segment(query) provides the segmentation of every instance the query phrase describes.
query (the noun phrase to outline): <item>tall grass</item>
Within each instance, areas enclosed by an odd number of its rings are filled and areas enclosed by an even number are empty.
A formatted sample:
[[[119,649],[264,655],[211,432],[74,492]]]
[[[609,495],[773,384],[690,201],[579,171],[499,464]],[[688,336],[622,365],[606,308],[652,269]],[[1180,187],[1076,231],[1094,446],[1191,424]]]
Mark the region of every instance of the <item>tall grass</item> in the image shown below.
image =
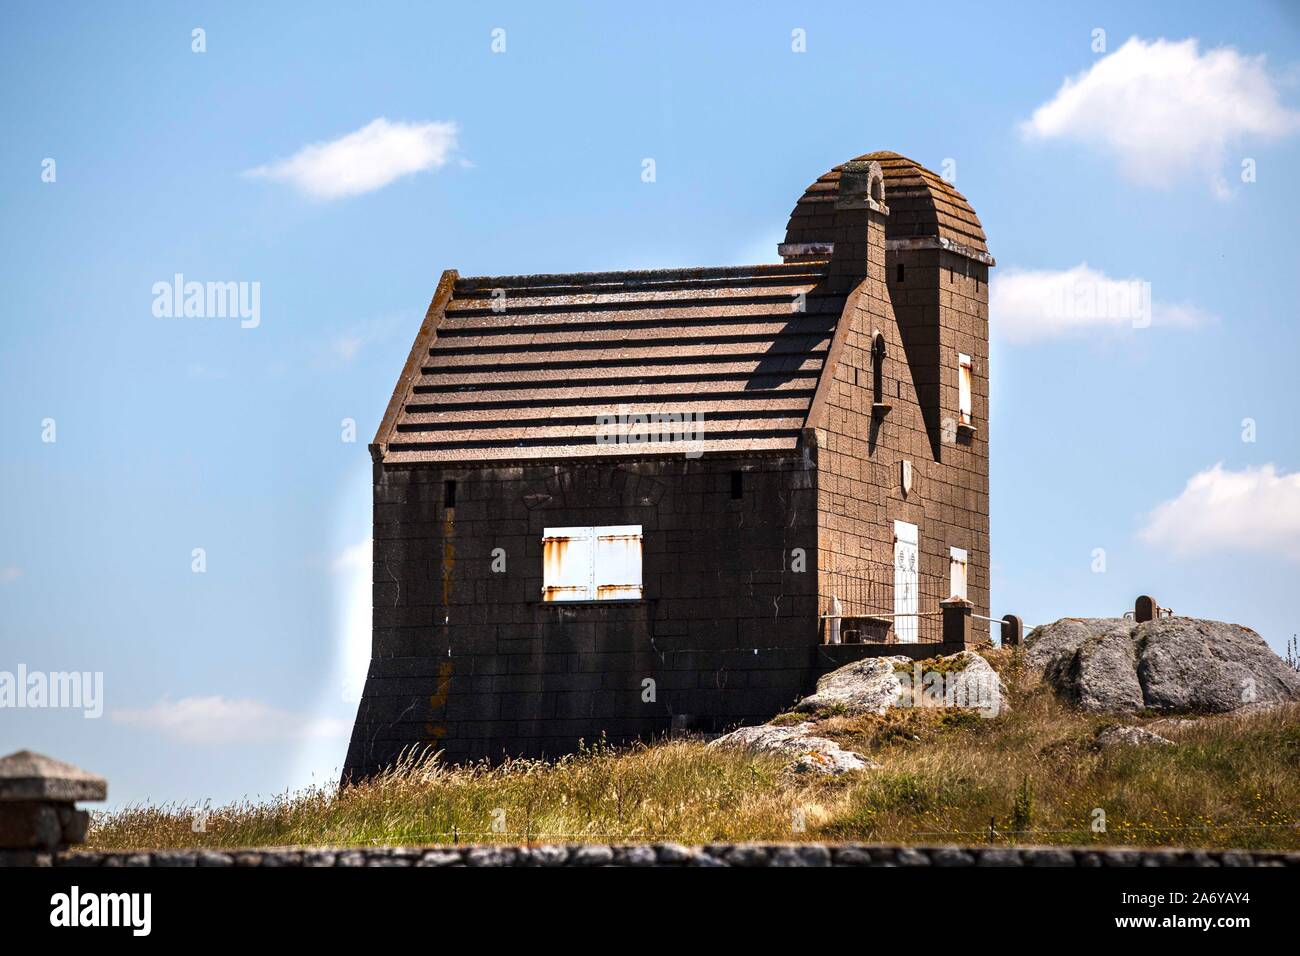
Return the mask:
[[[1127,747],[1101,751],[1092,746],[1096,731],[1115,720],[1075,712],[1034,681],[1024,679],[1012,652],[991,655],[1011,687],[1010,710],[991,720],[965,711],[895,710],[882,717],[827,716],[818,721],[818,733],[872,756],[883,768],[831,779],[786,773],[783,758],[709,749],[699,740],[675,740],[623,749],[596,746],[554,762],[512,761],[502,765],[450,768],[431,760],[411,760],[367,782],[346,789],[312,788],[262,803],[242,802],[210,810],[203,833],[192,832],[192,808],[143,806],[95,816],[89,849],[319,845],[553,842],[832,840],[1203,846],[1300,849],[1300,708],[1293,707],[1235,717],[1217,717],[1165,732],[1178,747]]]

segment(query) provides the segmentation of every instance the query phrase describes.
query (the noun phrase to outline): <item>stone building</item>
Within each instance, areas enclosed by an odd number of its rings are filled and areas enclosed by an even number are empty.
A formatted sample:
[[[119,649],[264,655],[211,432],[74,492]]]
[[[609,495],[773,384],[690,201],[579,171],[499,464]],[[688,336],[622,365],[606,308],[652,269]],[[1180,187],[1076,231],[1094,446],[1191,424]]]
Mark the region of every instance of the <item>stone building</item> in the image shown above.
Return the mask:
[[[629,272],[465,278],[450,270],[442,276],[371,448],[374,474],[374,604],[372,661],[344,769],[344,780],[370,775],[412,747],[436,747],[450,761],[560,755],[604,737],[613,742],[763,721],[807,692],[819,674],[855,658],[882,653],[934,654],[941,640],[940,601],[988,616],[988,253],[979,220],[966,200],[938,175],[897,154],[879,151],[838,166],[809,186],[792,211],[779,264]]]

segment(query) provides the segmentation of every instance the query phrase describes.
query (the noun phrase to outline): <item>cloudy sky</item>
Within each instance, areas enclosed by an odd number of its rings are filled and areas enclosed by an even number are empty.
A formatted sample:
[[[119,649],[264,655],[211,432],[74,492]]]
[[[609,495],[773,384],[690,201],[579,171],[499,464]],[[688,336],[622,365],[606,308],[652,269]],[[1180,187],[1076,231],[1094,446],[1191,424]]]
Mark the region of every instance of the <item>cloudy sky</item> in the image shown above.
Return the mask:
[[[997,3],[943,7],[921,31],[907,6],[797,5],[569,5],[561,16],[525,4],[477,10],[393,4],[354,10],[249,4],[11,5],[0,14],[0,287],[0,670],[102,672],[103,716],[87,719],[76,709],[0,709],[0,753],[27,746],[106,774],[113,803],[250,798],[335,777],[344,753],[368,643],[369,440],[442,268],[497,274],[772,262],[792,204],[817,174],[865,150],[893,149],[952,176],[982,217],[997,264],[992,292],[993,610],[1037,623],[1066,615],[1120,614],[1143,592],[1180,612],[1245,623],[1280,650],[1299,627],[1289,601],[1300,560],[1300,447],[1295,225],[1300,167],[1300,14],[1283,4],[1087,4],[1070,11]],[[178,317],[170,290],[175,280],[237,284],[245,310],[231,317]]]

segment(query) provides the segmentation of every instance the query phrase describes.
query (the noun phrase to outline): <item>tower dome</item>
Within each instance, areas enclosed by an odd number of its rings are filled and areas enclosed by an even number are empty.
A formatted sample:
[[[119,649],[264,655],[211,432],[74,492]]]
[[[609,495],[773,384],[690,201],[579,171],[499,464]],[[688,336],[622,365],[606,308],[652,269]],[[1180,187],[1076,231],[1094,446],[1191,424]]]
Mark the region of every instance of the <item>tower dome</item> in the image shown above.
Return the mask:
[[[978,217],[963,195],[943,178],[912,160],[890,151],[876,151],[857,157],[856,161],[876,161],[884,173],[884,200],[890,211],[886,224],[886,239],[901,248],[911,245],[943,248],[992,265],[983,229]],[[791,214],[780,253],[788,263],[825,257],[832,241],[833,210],[844,164],[840,164],[818,178],[801,196]]]

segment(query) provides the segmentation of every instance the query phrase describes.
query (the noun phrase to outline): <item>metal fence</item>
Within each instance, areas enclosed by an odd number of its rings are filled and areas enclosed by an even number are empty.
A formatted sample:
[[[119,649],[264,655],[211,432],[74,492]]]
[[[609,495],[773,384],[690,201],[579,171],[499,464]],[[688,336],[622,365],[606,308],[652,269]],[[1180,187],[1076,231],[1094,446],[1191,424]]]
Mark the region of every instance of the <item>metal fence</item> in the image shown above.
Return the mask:
[[[828,639],[837,624],[841,643],[936,643],[942,641],[942,616],[940,602],[948,597],[948,581],[941,576],[925,574],[913,570],[896,574],[892,566],[873,565],[842,569],[823,569],[821,573],[821,617],[825,623]]]

